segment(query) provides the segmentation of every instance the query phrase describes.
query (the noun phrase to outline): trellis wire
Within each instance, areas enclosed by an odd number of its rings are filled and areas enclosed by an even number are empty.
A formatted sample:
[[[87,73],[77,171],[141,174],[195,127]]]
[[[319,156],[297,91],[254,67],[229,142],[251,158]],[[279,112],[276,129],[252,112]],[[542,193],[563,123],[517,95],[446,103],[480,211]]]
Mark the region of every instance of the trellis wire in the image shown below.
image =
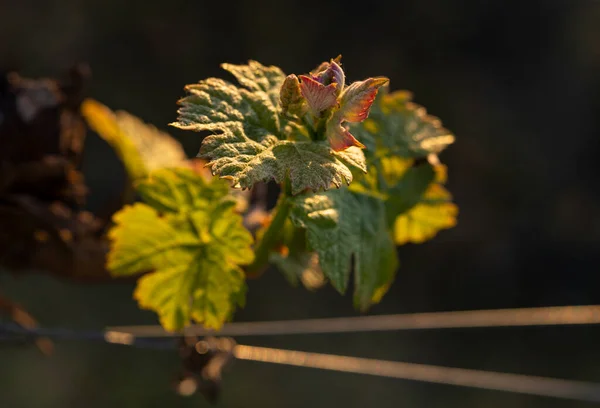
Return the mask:
[[[66,329],[27,328],[11,323],[0,324],[0,340],[9,341],[25,340],[46,337],[59,340],[97,341],[143,348],[174,350],[176,346],[174,337],[215,335],[226,336],[338,333],[373,331],[455,328],[569,325],[600,324],[600,306],[569,306],[541,308],[486,310],[391,315],[286,321],[235,323],[228,324],[218,333],[194,325],[183,333],[168,333],[158,326],[128,326],[110,327],[103,331],[77,331]],[[486,371],[352,357],[241,345],[237,345],[233,351],[237,359],[279,364],[426,382],[477,388],[583,401],[600,402],[600,384],[580,381]]]
[[[600,402],[600,384],[594,383],[515,374],[410,363],[352,357],[250,346],[238,345],[233,351],[237,359],[279,364],[378,376],[399,379],[468,387],[582,401]]]
[[[466,328],[565,325],[600,324],[600,306],[575,306],[486,310],[461,311],[370,316],[259,322],[241,322],[225,324],[220,331],[214,332],[196,324],[185,329],[184,334],[199,336],[213,335],[234,336],[252,336],[306,334],[346,333],[378,331],[429,329]],[[161,326],[153,325],[143,326],[116,326],[106,328],[108,333],[134,335],[140,337],[170,337],[178,335],[165,331]]]

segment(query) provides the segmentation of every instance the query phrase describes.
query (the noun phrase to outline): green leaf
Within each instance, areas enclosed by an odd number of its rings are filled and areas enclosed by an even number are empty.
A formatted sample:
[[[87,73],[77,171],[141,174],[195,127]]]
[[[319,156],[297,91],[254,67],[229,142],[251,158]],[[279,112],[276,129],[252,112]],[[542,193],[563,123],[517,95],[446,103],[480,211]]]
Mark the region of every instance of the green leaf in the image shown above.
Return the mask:
[[[252,263],[253,253],[251,249],[252,238],[249,232],[243,228],[241,217],[233,211],[234,203],[224,195],[224,183],[218,180],[209,183],[189,170],[158,170],[144,185],[143,194],[149,204],[139,203],[126,207],[114,216],[115,227],[110,231],[111,249],[108,258],[108,267],[114,276],[133,275],[150,271],[139,279],[134,295],[141,307],[157,311],[164,328],[171,331],[180,330],[192,320],[203,324],[207,327],[218,329],[232,314],[236,304],[243,304],[246,289],[244,271],[238,266]],[[162,201],[156,197],[166,197]]]
[[[257,182],[266,182],[272,179],[281,184],[288,175],[291,182],[292,195],[307,189],[315,191],[329,189],[332,185],[339,187],[344,184],[350,184],[353,178],[352,172],[348,166],[354,166],[364,171],[366,165],[362,152],[336,153],[324,142],[303,142],[281,141],[271,136],[259,143],[246,137],[240,127],[229,129],[224,133],[206,138],[201,149],[202,156],[211,157],[218,157],[209,163],[213,172],[232,181],[234,187],[245,189],[250,188]]]
[[[407,243],[422,243],[434,237],[441,230],[450,228],[455,226],[457,222],[458,207],[452,202],[450,193],[440,184],[434,183],[428,189],[424,195],[422,201],[405,213],[396,218],[394,224],[394,239],[397,245],[403,245]]]
[[[179,142],[166,133],[159,130],[153,126],[145,123],[138,118],[123,111],[112,112],[109,108],[94,100],[88,99],[82,103],[81,110],[91,128],[113,148],[123,163],[128,174],[132,180],[139,180],[147,176],[149,172],[161,168],[182,166],[187,158],[183,149]]]
[[[179,101],[180,107],[178,121],[171,125],[184,129],[199,131],[210,131],[214,133],[204,139],[199,156],[210,160],[208,164],[214,174],[230,180],[235,187],[250,188],[256,183],[273,180],[281,182],[289,175],[294,194],[307,189],[321,190],[351,182],[353,177],[349,166],[358,166],[362,171],[366,168],[363,152],[354,152],[345,155],[334,152],[325,142],[313,142],[307,137],[300,141],[293,140],[302,132],[282,115],[282,110],[279,104],[279,91],[285,78],[283,73],[273,67],[265,67],[255,61],[246,66],[223,65],[226,69],[234,74],[245,88],[240,88],[220,79],[210,78],[185,88],[189,95]]]
[[[432,238],[441,230],[454,227],[457,221],[458,207],[451,202],[452,198],[450,194],[442,185],[447,179],[446,167],[435,159],[432,159],[433,165],[429,163],[416,164],[414,159],[406,159],[398,157],[384,157],[374,162],[370,169],[369,173],[350,186],[350,190],[360,193],[377,197],[385,201],[387,220],[396,244],[401,245],[408,243],[421,243]]]
[[[368,174],[361,177],[347,189],[333,190],[325,193],[301,196],[294,198],[294,207],[292,211],[292,219],[297,226],[307,229],[307,239],[309,247],[317,252],[323,273],[332,283],[335,288],[342,293],[346,290],[353,269],[355,282],[354,303],[357,308],[364,310],[381,299],[392,282],[399,264],[392,233],[398,216],[417,206],[434,180],[435,174],[433,167],[427,162],[415,166],[415,160],[395,157],[382,157],[372,164]],[[354,261],[353,267],[351,261],[353,257]]]
[[[391,237],[387,230],[387,221],[384,216],[385,206],[381,201],[365,195],[354,195],[359,205],[362,213],[361,226],[361,242],[359,251],[355,255],[355,285],[354,303],[355,307],[364,311],[372,304],[379,302],[387,291],[394,279],[399,263],[395,246]]]
[[[390,93],[380,92],[372,106],[369,116],[364,122],[352,125],[351,131],[359,140],[367,146],[370,154],[382,154],[393,155],[410,158],[420,158],[439,153],[455,141],[454,135],[444,128],[438,118],[428,115],[425,108],[412,102],[412,93],[405,91],[397,91]]]
[[[281,272],[291,285],[297,286],[299,281],[309,290],[314,290],[323,286],[327,282],[319,265],[318,255],[314,252],[307,251],[306,232],[304,229],[295,227],[292,222],[288,219],[280,232],[281,236],[281,242],[276,251],[270,253],[269,260]],[[257,239],[261,233],[260,231],[257,235]]]
[[[169,213],[187,212],[199,208],[207,208],[222,199],[226,199],[229,189],[226,183],[222,182],[209,181],[188,169],[179,168],[153,172],[149,177],[136,184],[137,190],[144,202],[162,213],[171,212]]]
[[[437,161],[435,154],[453,142],[454,138],[435,118],[427,116],[424,109],[410,102],[410,94],[401,92],[392,94],[382,94],[372,106],[369,119],[349,128],[367,147],[368,173],[357,176],[349,188],[295,197],[291,217],[296,226],[305,228],[309,248],[317,252],[323,273],[342,294],[347,288],[350,277],[354,273],[354,305],[362,310],[381,300],[393,280],[398,264],[395,243],[420,242],[433,236],[440,229],[454,226],[457,209],[441,191],[440,180],[445,174],[444,168]],[[366,117],[370,103],[375,94],[364,82],[346,88],[346,94],[357,98],[349,98],[346,106],[351,119],[361,120]]]
[[[277,106],[280,98],[280,91],[285,75],[280,68],[273,66],[265,66],[256,61],[249,60],[248,65],[235,65],[226,63],[222,64],[222,68],[234,75],[239,83],[250,90],[256,92],[265,92],[269,97],[273,106]]]
[[[171,125],[185,130],[223,132],[237,128],[244,136],[253,141],[260,142],[268,138],[280,138],[278,109],[266,92],[258,91],[253,92],[243,88],[239,88],[228,82],[215,78],[209,78],[196,84],[188,85],[184,88],[190,95],[182,99],[177,103],[181,106],[178,111],[178,121]]]
[[[415,167],[411,167],[387,189],[386,212],[388,220],[393,221],[399,215],[407,211],[416,205],[422,198],[425,192],[434,179],[435,175],[433,167],[427,163],[425,163]]]
[[[352,256],[355,260],[353,268],[355,283],[354,301],[356,306],[362,310],[379,301],[391,283],[398,265],[397,257],[394,244],[387,230],[387,222],[384,201],[344,189],[317,194],[295,197],[291,218],[297,227],[306,228],[308,244],[311,249],[317,252],[320,264],[324,274],[341,294],[346,291],[351,272]]]
[[[386,213],[388,224],[392,225],[397,216],[406,212],[419,203],[428,188],[435,179],[435,172],[433,166],[426,162],[416,165],[414,160],[391,156],[379,158],[373,161],[369,169],[369,173],[350,186],[350,190],[363,194],[379,198],[385,203]]]

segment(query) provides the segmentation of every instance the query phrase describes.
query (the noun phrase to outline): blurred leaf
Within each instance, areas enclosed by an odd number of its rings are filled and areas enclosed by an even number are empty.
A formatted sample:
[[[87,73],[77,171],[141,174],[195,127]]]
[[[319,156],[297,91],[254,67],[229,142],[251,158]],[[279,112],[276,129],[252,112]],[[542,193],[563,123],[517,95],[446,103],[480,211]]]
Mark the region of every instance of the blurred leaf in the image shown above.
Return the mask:
[[[300,280],[306,289],[313,290],[321,287],[327,282],[319,265],[318,255],[313,252],[305,252],[283,254],[279,253],[271,253],[270,260],[285,277],[291,285],[296,286]]]
[[[415,160],[396,157],[386,157],[378,161],[375,165],[371,166],[369,173],[350,186],[350,190],[381,197],[385,202],[388,224],[393,232],[394,239],[397,245],[402,245],[409,242],[421,243],[434,237],[440,230],[450,228],[456,225],[456,217],[458,213],[458,207],[451,202],[452,196],[442,185],[447,179],[447,167],[435,160],[436,164],[423,163],[416,166]]]
[[[432,184],[428,189],[420,203],[407,212],[397,217],[394,224],[394,238],[397,245],[402,245],[409,242],[416,243],[422,243],[432,238],[441,230],[451,228],[456,225],[456,217],[458,213],[458,207],[451,202],[451,195],[445,188],[438,184]]]
[[[435,169],[427,162],[417,165],[413,159],[406,159],[393,156],[380,158],[370,166],[368,174],[362,177],[350,186],[350,190],[379,198],[385,203],[386,214],[389,226],[393,223],[396,217],[412,208],[422,199],[423,195],[435,177]]]
[[[350,186],[351,190],[379,196],[385,200],[388,222],[393,231],[394,240],[399,245],[409,242],[421,243],[435,236],[439,230],[455,226],[458,209],[451,201],[450,194],[441,186],[447,179],[447,167],[440,163],[436,155],[454,142],[454,136],[442,126],[440,120],[427,114],[426,109],[412,102],[412,93],[405,91],[380,92],[373,105],[368,119],[352,128],[361,141],[368,146],[367,157],[369,172]],[[416,159],[427,158],[433,165],[426,163],[417,165]]]
[[[397,157],[390,157],[379,160],[378,170],[383,176],[383,182],[371,184],[371,189],[374,184],[384,192],[388,224],[393,232],[394,239],[397,245],[402,245],[408,242],[421,243],[432,238],[441,230],[455,226],[458,207],[451,202],[452,198],[450,194],[442,185],[447,180],[447,167],[437,161],[437,157],[432,160],[435,164],[423,163],[417,166],[414,159],[408,159]],[[361,180],[350,187],[355,190],[364,189],[366,182]],[[372,169],[369,174],[372,180],[377,178],[376,170]]]
[[[138,118],[123,111],[114,112],[107,107],[92,99],[87,99],[82,103],[81,110],[89,125],[96,133],[112,146],[123,163],[130,178],[136,180],[144,178],[153,170],[168,167],[178,167],[185,163],[186,156],[179,142],[166,133],[159,130],[153,126],[145,123]]]
[[[297,286],[300,281],[308,290],[315,290],[325,285],[326,279],[320,266],[318,255],[314,252],[309,252],[307,248],[306,235],[306,231],[302,228],[296,228],[288,218],[281,233],[282,237],[282,243],[278,250],[271,253],[269,259],[285,277],[291,285]],[[257,240],[261,238],[262,230],[257,231]]]
[[[32,315],[19,305],[4,297],[0,293],[0,322],[2,322],[3,315],[7,315],[10,319],[20,327],[28,329],[34,329],[38,327],[38,322]],[[51,355],[54,350],[54,344],[49,337],[39,336],[31,339],[39,350],[42,353],[47,356]],[[27,341],[24,337],[22,341]]]
[[[438,118],[428,115],[425,108],[412,102],[412,93],[405,91],[396,91],[391,93],[387,92],[380,92],[373,105],[369,117],[364,122],[353,125],[351,129],[357,138],[366,145],[370,154],[387,155],[393,155],[410,158],[421,158],[433,153],[437,154],[455,141],[454,135],[444,128]]]
[[[337,187],[352,181],[353,176],[348,166],[358,166],[361,170],[365,170],[364,154],[356,152],[351,153],[352,160],[347,160],[347,155],[334,152],[326,142],[298,141],[287,140],[291,122],[282,118],[282,111],[279,105],[279,91],[286,76],[277,68],[264,66],[252,60],[247,66],[223,65],[247,88],[240,88],[220,79],[210,78],[185,88],[189,95],[179,101],[180,106],[178,121],[171,125],[183,129],[216,132],[204,139],[200,152],[200,157],[207,158],[213,174],[231,180],[234,188],[251,188],[256,182],[265,182],[273,179],[280,184],[288,176],[294,194],[306,189],[327,190],[333,185]]]
[[[398,263],[394,244],[388,231],[384,202],[376,198],[352,192],[345,188],[318,194],[314,194],[295,198],[291,217],[296,226],[306,228],[309,248],[317,252],[322,271],[340,293],[346,292],[351,272],[354,271],[355,287],[354,300],[355,306],[363,310],[367,309],[371,304],[379,301],[393,279]],[[353,255],[355,262],[351,269]]]
[[[433,167],[427,163],[416,166],[412,166],[405,170],[404,174],[394,174],[388,171],[384,167],[384,176],[388,181],[388,188],[386,189],[387,199],[385,203],[387,216],[387,220],[394,220],[398,215],[407,211],[416,205],[421,199],[430,184],[434,179],[435,175]],[[403,160],[395,157],[388,161],[398,163]]]
[[[137,189],[143,201],[158,211],[164,213],[168,212],[173,213],[188,212],[198,208],[208,208],[216,201],[228,199],[233,199],[233,197],[227,197],[230,189],[224,181],[213,181],[186,169],[180,168],[153,172],[145,179],[136,184]]]
[[[226,184],[219,180],[208,182],[188,169],[170,170],[164,169],[153,172],[141,191],[148,204],[139,203],[124,208],[113,217],[116,225],[109,233],[112,243],[107,266],[115,276],[130,275],[153,271],[139,278],[134,297],[138,300],[140,307],[153,310],[159,314],[162,325],[168,330],[179,330],[194,320],[216,330],[231,316],[236,304],[243,304],[246,290],[244,273],[239,266],[253,261],[253,253],[251,249],[252,237],[243,227],[241,217],[234,212],[234,204],[227,196]]]

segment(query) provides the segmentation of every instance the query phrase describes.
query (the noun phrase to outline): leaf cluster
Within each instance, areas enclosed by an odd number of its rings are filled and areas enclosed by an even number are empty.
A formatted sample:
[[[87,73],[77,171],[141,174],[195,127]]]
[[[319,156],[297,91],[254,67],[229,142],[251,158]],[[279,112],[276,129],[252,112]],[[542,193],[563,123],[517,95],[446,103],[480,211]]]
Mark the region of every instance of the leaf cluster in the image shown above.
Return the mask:
[[[199,155],[216,178],[211,179],[185,160],[175,140],[125,113],[115,113],[91,101],[83,109],[91,124],[114,146],[127,167],[142,202],[127,206],[114,217],[108,266],[115,276],[142,274],[134,295],[141,307],[155,310],[167,330],[180,330],[192,320],[218,329],[244,301],[246,275],[258,275],[272,262],[293,285],[301,282],[311,290],[328,281],[343,294],[353,280],[355,306],[363,311],[380,301],[390,286],[400,264],[395,247],[408,243],[421,243],[456,223],[457,209],[445,187],[446,169],[437,156],[454,141],[454,136],[420,106],[412,102],[412,95],[405,91],[389,92],[386,78],[370,78],[347,85],[339,57],[324,63],[306,75],[286,75],[278,68],[251,61],[246,65],[223,64],[223,68],[234,76],[241,86],[213,77],[185,87],[187,95],[179,101],[178,120],[171,125],[182,129],[209,133],[204,137]],[[251,207],[236,208],[233,192],[253,188],[257,183],[274,181],[282,186],[278,205],[261,219],[262,227],[253,235],[244,226],[242,213]]]

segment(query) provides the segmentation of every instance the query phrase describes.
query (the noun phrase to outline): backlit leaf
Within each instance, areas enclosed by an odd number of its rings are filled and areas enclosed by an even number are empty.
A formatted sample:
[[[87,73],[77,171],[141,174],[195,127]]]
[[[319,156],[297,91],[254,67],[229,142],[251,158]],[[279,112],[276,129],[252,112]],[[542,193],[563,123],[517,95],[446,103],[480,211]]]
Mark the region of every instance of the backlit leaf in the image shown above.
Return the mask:
[[[456,217],[458,213],[458,208],[455,204],[451,202],[451,195],[445,188],[438,184],[432,184],[425,194],[421,202],[405,213],[397,217],[394,224],[394,239],[397,245],[402,245],[408,243],[422,243],[432,238],[441,230],[451,228],[456,225]]]
[[[385,202],[388,224],[393,232],[394,239],[397,245],[402,245],[408,242],[421,243],[434,237],[440,230],[450,228],[456,225],[457,206],[451,202],[452,196],[442,185],[447,179],[446,166],[435,160],[436,164],[432,166],[426,162],[415,166],[415,160],[391,156],[380,159],[370,167],[369,173],[351,185],[351,190],[368,194],[378,194]]]
[[[234,75],[238,82],[245,87],[252,91],[266,93],[269,97],[274,107],[279,103],[279,93],[282,82],[285,75],[277,66],[265,66],[256,61],[251,61],[246,65],[237,65],[225,63],[221,65],[222,68]]]
[[[156,311],[165,329],[173,331],[181,329],[193,320],[211,328],[219,328],[232,314],[237,303],[242,305],[246,288],[244,273],[240,266],[253,261],[252,238],[249,232],[243,228],[241,217],[234,212],[234,202],[227,198],[227,186],[220,180],[207,181],[189,170],[164,170],[153,172],[140,191],[148,203],[139,203],[126,207],[114,216],[115,227],[110,231],[111,249],[108,259],[108,267],[115,276],[132,275],[149,272],[140,278],[134,295],[141,307]]]
[[[432,214],[428,206],[437,204],[429,192],[440,186],[436,183],[436,173],[440,179],[444,174],[442,167],[438,172],[428,162],[418,163],[411,159],[390,156],[379,158],[371,163],[368,173],[362,176],[348,188],[301,196],[294,198],[294,207],[292,211],[292,219],[296,225],[307,230],[308,248],[317,252],[322,272],[342,294],[346,290],[352,271],[354,275],[354,302],[356,307],[363,310],[380,301],[392,282],[399,264],[396,253],[394,239],[404,239],[404,233],[417,240],[421,236],[431,237],[434,232],[423,225],[421,230],[416,229],[417,222]],[[449,220],[443,219],[434,226],[449,225]],[[411,226],[407,233],[404,228],[407,221]],[[440,209],[448,214],[447,203]]]
[[[456,223],[457,207],[451,201],[450,195],[441,185],[447,180],[446,167],[440,163],[436,155],[454,141],[454,136],[442,126],[440,120],[427,114],[424,108],[412,102],[412,93],[405,91],[398,91],[390,93],[381,92],[373,104],[369,118],[359,124],[352,126],[352,130],[368,147],[366,151],[369,168],[369,172],[350,186],[352,190],[381,197],[385,200],[388,222],[392,229],[395,242],[399,245],[409,242],[419,243],[432,238],[440,230],[453,227]],[[434,165],[424,163],[417,165],[415,159],[425,159]]]
[[[306,135],[298,139],[295,127],[283,115],[279,104],[280,90],[285,78],[284,74],[273,67],[265,67],[255,61],[246,66],[223,65],[226,69],[234,74],[245,88],[241,88],[220,79],[210,78],[185,88],[189,95],[179,101],[180,107],[178,121],[171,125],[184,129],[199,131],[209,131],[214,133],[204,139],[199,156],[209,160],[208,165],[214,174],[230,180],[235,188],[251,188],[255,183],[273,180],[281,183],[285,177],[289,176],[294,194],[307,189],[321,190],[351,182],[353,175],[348,165],[358,164],[361,169],[365,169],[364,158],[360,159],[357,153],[352,154],[353,160],[349,161],[334,151],[324,142],[313,142]]]
[[[351,190],[360,193],[377,197],[384,201],[388,223],[392,225],[397,216],[407,211],[420,202],[424,194],[435,178],[435,169],[427,162],[416,165],[414,159],[406,159],[393,156],[379,158],[372,162],[368,173],[350,186]]]
[[[368,117],[370,108],[378,92],[378,89],[389,81],[387,78],[381,77],[376,78],[368,78],[367,80],[354,82],[346,88],[340,97],[340,108],[332,116],[327,124],[326,133],[333,149],[337,151],[343,150],[351,146],[356,146],[362,148],[366,147],[354,137],[346,127],[345,122],[362,122]]]
[[[389,82],[387,78],[381,77],[376,78],[368,78],[367,80],[354,82],[346,88],[344,92],[341,96],[341,105],[340,109],[345,120],[352,123],[361,122],[368,117],[370,108],[374,101],[380,87]]]
[[[137,190],[145,203],[162,213],[175,213],[191,211],[197,208],[207,208],[216,202],[234,197],[227,197],[229,189],[225,182],[215,182],[188,170],[180,168],[153,172],[150,176],[136,184]]]
[[[335,60],[332,59],[330,62],[325,62],[320,65],[315,71],[311,72],[311,77],[315,80],[324,85],[336,84],[336,94],[339,96],[345,87],[345,74],[341,66],[341,55]]]
[[[425,108],[412,102],[412,94],[406,91],[397,91],[390,93],[380,92],[372,106],[368,119],[361,123],[352,125],[351,130],[356,137],[367,146],[371,154],[376,152],[405,157],[421,158],[433,153],[437,154],[454,142],[454,135],[444,128],[438,118],[428,115]]]
[[[145,178],[153,170],[161,168],[182,166],[186,160],[186,156],[180,143],[166,133],[159,130],[153,126],[145,123],[138,118],[123,111],[113,112],[107,107],[94,100],[88,99],[81,104],[82,113],[93,130],[112,146],[123,163],[129,176],[134,180]]]
[[[306,100],[310,109],[314,116],[320,116],[323,111],[330,109],[337,105],[337,83],[332,83],[328,85],[324,85],[316,80],[302,74],[299,78],[301,79],[300,89],[302,94]]]
[[[201,149],[202,156],[209,157],[219,157],[210,161],[209,165],[214,173],[231,180],[234,187],[243,188],[251,188],[256,182],[265,182],[273,179],[280,184],[288,175],[290,179],[293,195],[309,188],[315,191],[328,189],[333,186],[339,187],[352,181],[353,175],[348,165],[357,165],[362,169],[366,168],[363,155],[355,153],[351,155],[335,153],[327,143],[282,141],[270,136],[259,143],[246,137],[241,128],[233,126],[223,133],[206,138]]]
[[[299,227],[306,228],[308,245],[313,250],[317,252],[321,268],[324,274],[341,294],[346,291],[351,274],[353,269],[355,284],[354,301],[356,306],[362,310],[379,301],[393,279],[398,263],[395,247],[391,237],[387,232],[387,224],[384,204],[381,200],[365,195],[352,192],[345,188],[295,198],[292,213],[292,221]],[[355,261],[351,269],[353,256]]]

